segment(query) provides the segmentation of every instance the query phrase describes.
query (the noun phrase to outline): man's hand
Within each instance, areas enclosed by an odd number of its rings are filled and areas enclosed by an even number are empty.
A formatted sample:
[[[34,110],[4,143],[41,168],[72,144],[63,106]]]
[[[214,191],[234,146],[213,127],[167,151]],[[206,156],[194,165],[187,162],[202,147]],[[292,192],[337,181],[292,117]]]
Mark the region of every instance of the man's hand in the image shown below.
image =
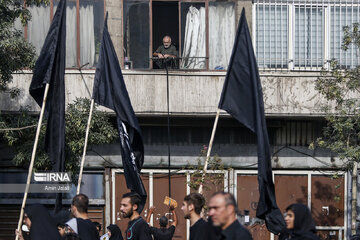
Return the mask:
[[[15,233],[18,237],[19,240],[24,240],[21,229],[20,231],[16,229],[15,232]]]
[[[155,206],[151,206],[149,209],[149,212],[146,218],[147,223],[150,224],[150,222],[151,216],[156,209]]]
[[[160,53],[158,53],[158,56],[160,59],[165,58],[166,54],[164,55]]]

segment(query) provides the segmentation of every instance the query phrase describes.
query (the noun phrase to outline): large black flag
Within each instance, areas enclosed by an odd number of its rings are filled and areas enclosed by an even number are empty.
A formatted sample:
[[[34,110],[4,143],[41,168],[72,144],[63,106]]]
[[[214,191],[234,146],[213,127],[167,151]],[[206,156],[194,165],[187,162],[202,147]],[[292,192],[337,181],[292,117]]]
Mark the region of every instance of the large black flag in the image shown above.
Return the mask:
[[[45,107],[45,113],[47,117],[47,125],[45,143],[45,149],[53,165],[53,171],[58,172],[63,172],[65,165],[64,145],[65,143],[65,88],[64,81],[65,67],[66,35],[66,0],[61,0],[58,6],[43,46],[39,57],[35,65],[33,76],[29,91],[31,95],[41,108],[43,99],[45,87],[47,83],[50,85]],[[56,210],[60,209],[62,203],[61,194],[57,194],[56,203]]]
[[[117,118],[118,129],[120,138],[121,148],[122,160],[127,186],[130,190],[138,193],[142,199],[142,203],[139,207],[139,213],[141,212],[145,204],[147,195],[140,176],[140,171],[142,167],[144,159],[144,150],[140,127],[131,104],[116,53],[108,31],[107,22],[107,14],[106,17],[103,30],[103,35],[101,45],[98,64],[97,64],[94,82],[93,97],[96,103],[109,108],[115,111]]]
[[[245,10],[243,9],[239,23],[236,37],[228,69],[219,104],[219,108],[225,110],[236,119],[243,124],[257,135],[258,149],[258,180],[260,197],[257,208],[257,218],[265,219],[267,227],[271,232],[277,234],[286,226],[282,215],[276,203],[274,188],[272,177],[271,156],[267,130],[264,114],[264,107],[261,84],[251,39],[245,15]]]

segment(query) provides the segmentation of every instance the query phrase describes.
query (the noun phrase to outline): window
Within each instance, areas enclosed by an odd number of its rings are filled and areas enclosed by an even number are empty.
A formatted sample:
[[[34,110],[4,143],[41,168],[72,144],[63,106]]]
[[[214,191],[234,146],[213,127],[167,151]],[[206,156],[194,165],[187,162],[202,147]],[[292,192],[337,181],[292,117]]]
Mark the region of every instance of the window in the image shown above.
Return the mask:
[[[124,18],[123,34],[124,38],[124,57],[125,65],[137,69],[159,68],[151,56],[162,43],[163,37],[167,35],[171,37],[172,43],[176,48],[178,52],[179,60],[175,62],[174,67],[186,70],[190,69],[217,70],[225,70],[230,59],[233,43],[235,36],[235,4],[231,1],[212,1],[208,0],[188,1],[170,1],[136,0],[123,0],[124,6],[123,18]]]
[[[102,29],[104,20],[104,0],[67,0],[66,33],[66,67],[71,68],[78,68],[82,66],[85,68],[91,68],[96,66],[101,40]],[[28,24],[24,31],[24,35],[35,47],[37,55],[39,55],[51,23],[53,17],[60,1],[58,0],[50,0],[50,5],[41,5],[40,7],[32,6],[28,8],[32,15],[32,19]]]
[[[352,25],[353,23],[360,22],[360,16],[359,12],[360,6],[359,2],[351,1],[335,1],[295,0],[275,1],[257,0],[255,3],[255,17],[254,32],[257,57],[259,68],[318,70],[326,66],[330,60],[335,59],[343,66],[348,67],[353,67],[359,64],[359,55],[353,46],[347,51],[342,50],[343,27]]]

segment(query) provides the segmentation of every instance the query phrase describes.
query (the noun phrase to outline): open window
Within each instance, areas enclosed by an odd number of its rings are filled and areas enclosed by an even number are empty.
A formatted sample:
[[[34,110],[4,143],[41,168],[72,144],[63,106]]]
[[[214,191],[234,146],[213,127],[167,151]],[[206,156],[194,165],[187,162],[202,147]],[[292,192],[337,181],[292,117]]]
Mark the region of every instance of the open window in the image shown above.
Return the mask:
[[[124,64],[125,68],[131,67],[135,69],[142,69],[157,68],[157,64],[152,64],[152,55],[161,44],[163,37],[167,35],[171,37],[172,43],[176,48],[180,60],[177,63],[177,68],[188,70],[226,70],[230,59],[233,44],[235,37],[235,3],[232,1],[217,1],[203,0],[193,1],[181,0],[177,1],[129,0],[124,0]]]

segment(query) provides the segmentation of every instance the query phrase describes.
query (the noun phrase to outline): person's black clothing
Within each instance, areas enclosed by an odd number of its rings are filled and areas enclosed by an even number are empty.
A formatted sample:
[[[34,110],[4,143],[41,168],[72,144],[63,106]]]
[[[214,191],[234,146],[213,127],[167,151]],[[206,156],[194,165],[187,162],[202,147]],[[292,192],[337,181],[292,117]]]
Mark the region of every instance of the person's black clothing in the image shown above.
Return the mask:
[[[175,225],[174,227],[173,225],[168,228],[162,228],[150,227],[150,233],[153,235],[154,239],[155,240],[171,240],[174,234],[175,230]]]
[[[216,234],[215,229],[211,224],[207,222],[202,218],[201,218],[190,227],[190,240],[215,240],[216,238]]]
[[[287,207],[287,211],[290,210],[294,212],[294,228],[292,229],[287,229],[280,235],[279,240],[285,240],[289,239],[294,240],[319,240],[319,238],[316,234],[316,227],[310,212],[309,208],[305,205],[298,203],[291,205]]]
[[[30,234],[29,235],[31,240],[47,240],[49,239],[58,240],[62,239],[57,229],[57,226],[54,220],[50,215],[47,209],[43,206],[39,204],[35,204],[37,205],[33,205],[26,207],[24,211],[29,219],[31,220]]]
[[[92,221],[88,219],[76,218],[77,221],[78,233],[80,240],[98,240],[99,238],[99,234],[95,226],[92,222]]]
[[[221,232],[219,239],[224,240],[252,240],[252,237],[248,230],[239,223],[238,220],[235,220],[230,226]]]
[[[149,225],[147,223],[142,217],[139,217],[131,221],[129,221],[127,230],[126,231],[126,235],[125,235],[127,240],[152,240],[152,237],[151,237]]]
[[[123,240],[123,239],[120,228],[116,225],[115,224],[111,224],[106,228],[111,232],[111,236],[109,240]]]

